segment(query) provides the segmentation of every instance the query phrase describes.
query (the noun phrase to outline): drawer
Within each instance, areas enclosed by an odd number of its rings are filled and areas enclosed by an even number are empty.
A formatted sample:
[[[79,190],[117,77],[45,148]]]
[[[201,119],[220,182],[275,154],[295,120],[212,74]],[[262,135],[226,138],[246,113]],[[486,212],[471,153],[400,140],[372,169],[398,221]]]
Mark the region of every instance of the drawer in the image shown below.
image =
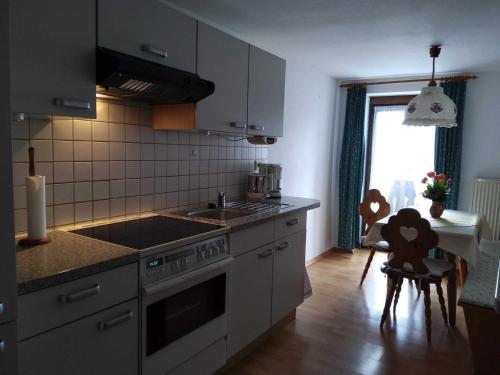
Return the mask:
[[[267,244],[273,242],[274,238],[274,221],[270,221],[265,223],[261,224],[245,229],[233,232],[230,233],[230,254],[234,257]]]
[[[19,341],[27,338],[70,322],[138,296],[138,264],[134,263],[129,265],[53,287],[19,297],[18,304],[18,329]]]
[[[139,371],[139,337],[138,302],[137,298],[113,307],[24,341],[19,344],[19,375],[61,374],[70,375],[107,375],[111,374],[128,375],[137,375]]]
[[[307,211],[303,211],[297,213],[289,214],[277,219],[275,222],[275,238],[276,240],[287,236],[306,229],[307,215]]]

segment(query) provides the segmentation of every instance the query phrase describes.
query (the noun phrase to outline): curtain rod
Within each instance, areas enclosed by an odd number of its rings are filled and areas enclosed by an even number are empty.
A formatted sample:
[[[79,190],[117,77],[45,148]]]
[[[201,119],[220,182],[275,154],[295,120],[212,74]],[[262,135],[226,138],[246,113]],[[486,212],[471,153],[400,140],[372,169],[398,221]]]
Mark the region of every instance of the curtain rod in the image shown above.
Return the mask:
[[[431,78],[422,78],[418,79],[397,80],[385,81],[361,82],[347,83],[343,83],[338,86],[344,88],[349,88],[362,87],[370,85],[394,84],[405,83],[418,82],[422,82],[429,81]],[[445,82],[450,81],[475,80],[478,77],[474,75],[460,75],[458,76],[445,76],[440,78],[436,78],[436,80],[440,80]]]

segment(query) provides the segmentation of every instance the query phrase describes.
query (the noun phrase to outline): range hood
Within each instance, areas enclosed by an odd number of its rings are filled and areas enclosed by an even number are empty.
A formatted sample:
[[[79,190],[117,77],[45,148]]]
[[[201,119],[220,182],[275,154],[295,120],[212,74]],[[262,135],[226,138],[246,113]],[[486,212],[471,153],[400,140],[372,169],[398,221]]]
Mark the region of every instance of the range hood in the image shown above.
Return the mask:
[[[214,83],[200,78],[198,75],[173,68],[102,47],[97,47],[97,68],[96,73],[97,93],[113,97],[145,102],[151,104],[168,104],[195,103],[212,94],[215,89]]]

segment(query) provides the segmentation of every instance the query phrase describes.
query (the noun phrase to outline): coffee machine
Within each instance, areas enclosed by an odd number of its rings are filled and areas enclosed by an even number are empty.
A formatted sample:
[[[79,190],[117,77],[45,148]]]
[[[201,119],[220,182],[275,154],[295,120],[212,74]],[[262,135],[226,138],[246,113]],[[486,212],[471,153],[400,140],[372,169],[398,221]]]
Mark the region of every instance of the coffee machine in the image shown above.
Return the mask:
[[[277,164],[259,163],[258,166],[259,173],[267,176],[270,175],[273,177],[269,180],[272,180],[270,188],[268,192],[268,197],[273,198],[281,198],[282,170],[281,164]]]

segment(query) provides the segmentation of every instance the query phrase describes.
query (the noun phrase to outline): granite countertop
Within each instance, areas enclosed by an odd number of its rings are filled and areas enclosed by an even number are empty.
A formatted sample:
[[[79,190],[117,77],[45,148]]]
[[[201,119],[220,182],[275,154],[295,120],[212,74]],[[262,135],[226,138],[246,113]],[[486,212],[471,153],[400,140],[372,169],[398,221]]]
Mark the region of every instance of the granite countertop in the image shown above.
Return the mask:
[[[226,226],[230,227],[231,232],[247,228],[268,221],[276,219],[277,217],[302,211],[309,210],[320,207],[320,201],[315,199],[296,197],[291,197],[285,196],[280,199],[268,199],[265,201],[276,203],[287,204],[292,205],[279,210],[272,210],[255,214],[238,219],[226,222],[222,222],[215,220],[206,219],[198,217],[189,217],[178,215],[174,212],[170,211],[164,211],[160,213],[163,215],[196,221],[197,221]]]
[[[47,233],[52,242],[29,248],[23,248],[17,247],[17,259],[16,266],[18,290],[18,295],[22,295],[102,272],[138,261],[139,257],[138,252],[132,249],[62,231],[55,230]]]

